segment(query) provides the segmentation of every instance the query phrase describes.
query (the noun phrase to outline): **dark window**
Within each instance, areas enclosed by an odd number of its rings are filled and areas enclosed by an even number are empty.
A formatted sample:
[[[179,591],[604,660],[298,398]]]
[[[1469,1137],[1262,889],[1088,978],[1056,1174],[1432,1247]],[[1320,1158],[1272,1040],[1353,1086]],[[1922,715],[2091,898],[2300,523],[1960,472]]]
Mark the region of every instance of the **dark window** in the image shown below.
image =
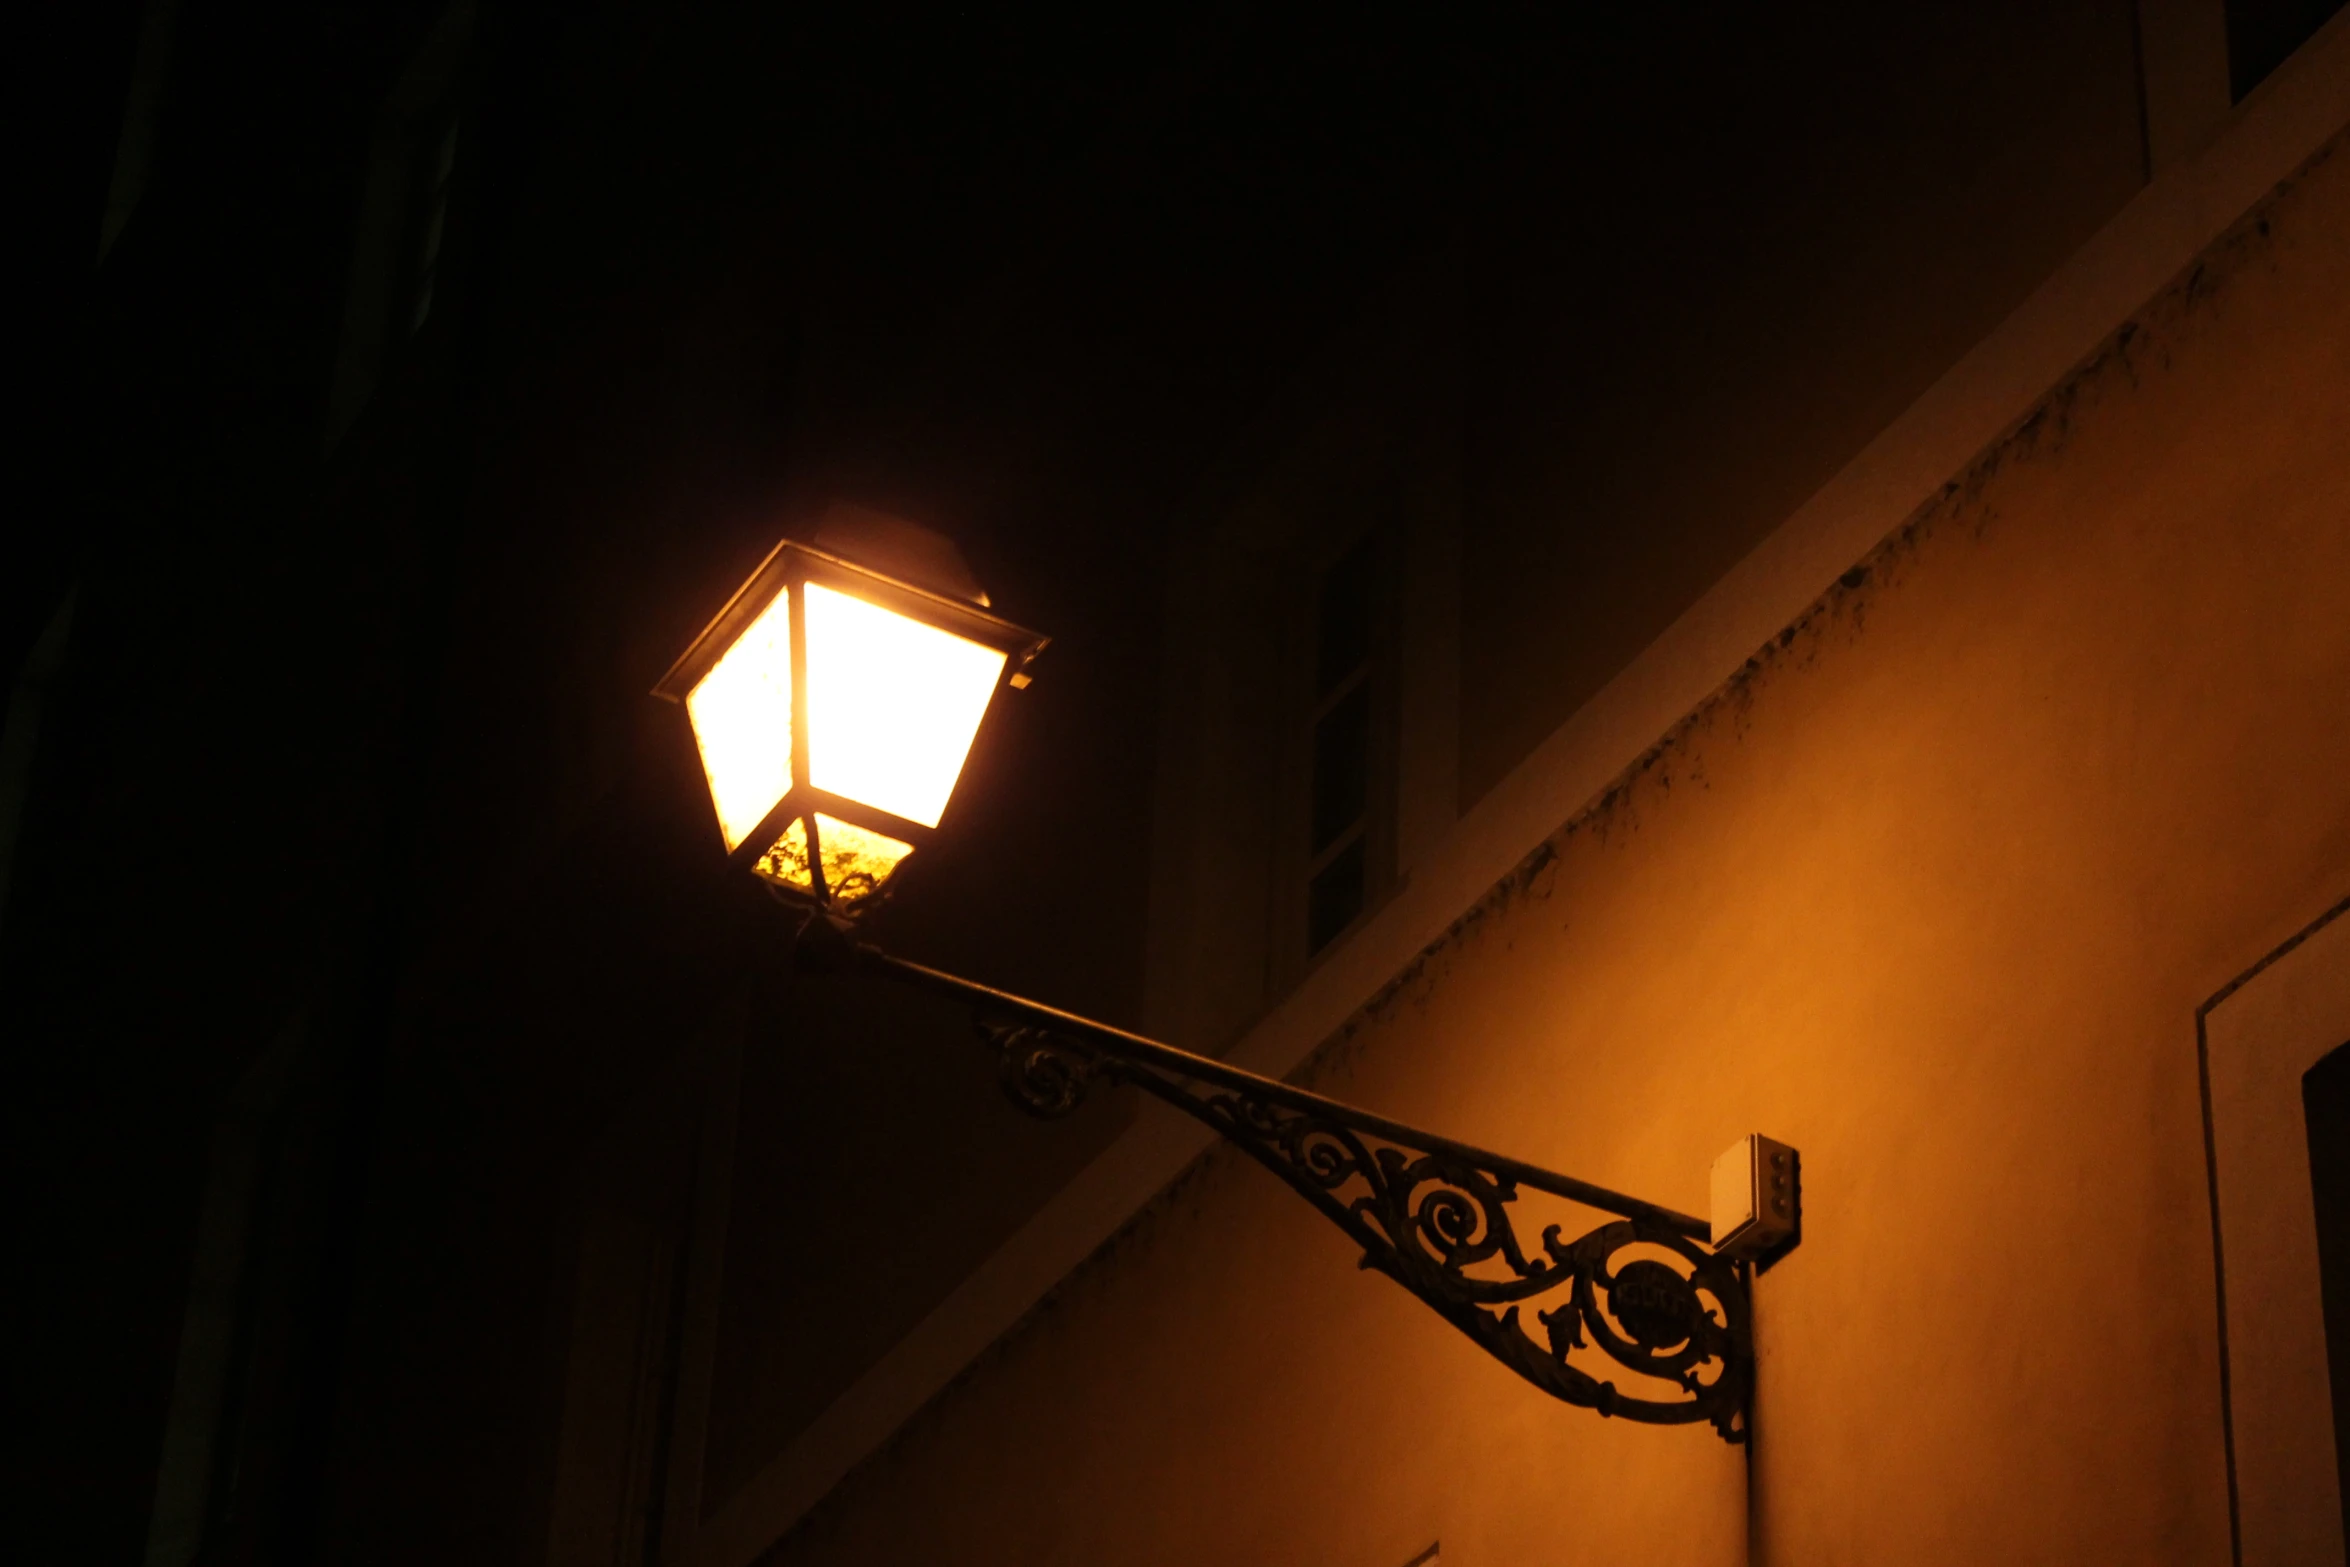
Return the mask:
[[[2239,103],[2318,30],[2341,6],[2344,0],[2226,0],[2225,13],[2232,98]]]
[[[1325,698],[1367,668],[1373,648],[1373,553],[1370,539],[1364,539],[1323,573],[1317,596],[1317,623],[1316,698]]]
[[[445,318],[450,300],[452,238],[462,248],[463,224],[452,200],[461,140],[461,79],[469,46],[474,0],[453,0],[385,99],[372,137],[367,181],[360,206],[340,345],[328,394],[326,437],[330,449],[357,418],[385,370],[437,310]]]
[[[1312,825],[1309,849],[1317,856],[1363,825],[1368,810],[1370,787],[1370,691],[1367,681],[1357,681],[1330,705],[1317,720],[1314,731]]]
[[[2303,1076],[2302,1086],[2317,1232],[2323,1315],[2328,1357],[2340,1495],[2345,1514],[2345,1533],[2350,1536],[2350,1042],[2333,1049]]]
[[[1308,845],[1307,954],[1327,946],[1360,914],[1369,896],[1374,754],[1376,749],[1374,697],[1378,617],[1378,556],[1374,539],[1367,536],[1321,574],[1315,593],[1314,700],[1311,718]]]
[[[1308,902],[1308,952],[1318,952],[1346,929],[1363,907],[1366,895],[1366,843],[1361,836],[1356,836],[1315,873],[1310,883]]]
[[[417,197],[413,221],[404,327],[410,335],[421,328],[430,314],[447,222],[450,179],[455,163],[459,124],[452,111],[423,142],[418,157]]]

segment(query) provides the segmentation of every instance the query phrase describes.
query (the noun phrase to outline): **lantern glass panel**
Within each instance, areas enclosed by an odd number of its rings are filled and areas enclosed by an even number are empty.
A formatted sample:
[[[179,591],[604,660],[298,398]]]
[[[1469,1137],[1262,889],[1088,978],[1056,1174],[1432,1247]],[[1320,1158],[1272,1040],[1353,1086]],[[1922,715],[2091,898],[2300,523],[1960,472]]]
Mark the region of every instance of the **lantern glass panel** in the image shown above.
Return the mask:
[[[815,787],[925,826],[937,826],[1007,659],[1004,653],[815,582],[805,586],[806,680],[810,781]]]
[[[911,845],[821,813],[814,815],[826,900],[837,907],[851,908],[872,897],[912,849]],[[800,893],[813,895],[816,887],[811,872],[808,829],[804,819],[794,817],[781,836],[752,867],[756,873]]]
[[[798,892],[813,895],[814,883],[810,865],[808,834],[804,820],[796,817],[789,821],[780,837],[752,865],[755,874]]]
[[[686,696],[686,703],[725,843],[730,852],[742,843],[792,785],[792,683],[788,592],[778,594]]]

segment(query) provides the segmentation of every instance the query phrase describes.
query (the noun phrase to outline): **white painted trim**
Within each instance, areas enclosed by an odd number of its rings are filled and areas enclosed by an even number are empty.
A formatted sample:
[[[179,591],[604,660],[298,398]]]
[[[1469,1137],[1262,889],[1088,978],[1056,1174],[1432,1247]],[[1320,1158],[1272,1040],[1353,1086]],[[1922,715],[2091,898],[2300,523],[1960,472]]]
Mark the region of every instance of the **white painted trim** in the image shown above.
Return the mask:
[[[2239,108],[2211,146],[2164,171],[2026,301],[1470,811],[1427,854],[1395,897],[1238,1042],[1227,1058],[1263,1074],[1286,1075],[1547,838],[2035,404],[2350,118],[2350,12],[2336,18]],[[693,1554],[699,1567],[741,1567],[780,1536],[1204,1151],[1209,1136],[1190,1122],[1149,1114],[1069,1184],[703,1526]],[[1653,1194],[1688,1209],[1702,1206],[1705,1170],[1691,1170],[1688,1191]]]
[[[2336,913],[2213,1007],[2203,1019],[2214,1213],[2220,1243],[2230,1447],[2240,1567],[2276,1567],[2343,1560],[2344,1542],[2309,1144],[2302,1094],[2302,1076],[2350,1036],[2350,922]]]

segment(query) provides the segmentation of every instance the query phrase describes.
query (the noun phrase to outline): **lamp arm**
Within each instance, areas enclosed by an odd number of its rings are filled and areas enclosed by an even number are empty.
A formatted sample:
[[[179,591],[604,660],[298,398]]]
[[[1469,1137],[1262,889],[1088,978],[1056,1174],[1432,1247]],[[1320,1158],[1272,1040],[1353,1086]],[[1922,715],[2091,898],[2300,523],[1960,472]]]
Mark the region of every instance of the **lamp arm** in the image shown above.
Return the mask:
[[[1523,1379],[1571,1405],[1654,1425],[1710,1422],[1727,1442],[1744,1442],[1752,1374],[1749,1273],[1739,1262],[1711,1250],[1708,1221],[1400,1123],[1291,1085],[888,954],[816,916],[804,928],[797,950],[805,968],[872,973],[969,1005],[979,1035],[994,1051],[1008,1097],[1029,1113],[1049,1118],[1071,1113],[1098,1079],[1130,1084],[1198,1120],[1288,1184],[1362,1248],[1361,1266],[1387,1274]],[[1618,1216],[1572,1241],[1553,1223],[1530,1249],[1519,1237],[1511,1207],[1522,1188],[1537,1190]],[[1676,1396],[1638,1397],[1568,1361],[1575,1350],[1668,1386]],[[1521,1321],[1521,1305],[1545,1300],[1555,1304],[1532,1312],[1539,1329]]]

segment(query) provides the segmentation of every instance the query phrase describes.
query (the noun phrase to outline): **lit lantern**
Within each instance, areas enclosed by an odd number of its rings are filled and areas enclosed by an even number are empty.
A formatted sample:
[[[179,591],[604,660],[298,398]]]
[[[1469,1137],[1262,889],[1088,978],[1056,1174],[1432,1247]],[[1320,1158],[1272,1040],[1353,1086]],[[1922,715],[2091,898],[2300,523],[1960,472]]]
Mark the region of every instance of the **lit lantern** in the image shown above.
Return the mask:
[[[772,553],[654,689],[686,709],[706,775],[721,837],[731,858],[779,888],[846,916],[867,905],[941,821],[981,720],[1000,686],[1028,684],[1027,666],[1046,640],[990,614],[952,545],[936,534],[876,513],[835,508],[813,546],[785,540]]]

